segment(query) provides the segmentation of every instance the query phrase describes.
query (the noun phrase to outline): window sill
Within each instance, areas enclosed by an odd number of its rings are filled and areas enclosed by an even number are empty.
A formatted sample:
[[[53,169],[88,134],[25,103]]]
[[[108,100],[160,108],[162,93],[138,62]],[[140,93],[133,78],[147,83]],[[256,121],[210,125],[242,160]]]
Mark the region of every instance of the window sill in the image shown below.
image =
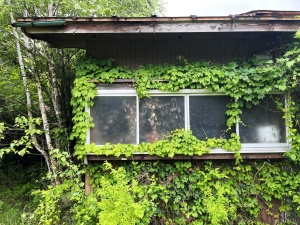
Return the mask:
[[[163,157],[152,155],[145,153],[137,153],[129,157],[122,155],[118,157],[111,155],[112,156],[90,154],[86,154],[84,159],[86,164],[91,161],[127,161],[125,160],[132,161],[142,161],[165,160],[235,160],[234,152],[229,152],[225,150],[221,149],[213,149],[210,154],[204,154],[201,156],[192,156],[176,154],[174,157]],[[289,150],[287,147],[281,147],[273,148],[268,147],[264,148],[244,148],[240,151],[242,159],[285,159],[284,153]]]

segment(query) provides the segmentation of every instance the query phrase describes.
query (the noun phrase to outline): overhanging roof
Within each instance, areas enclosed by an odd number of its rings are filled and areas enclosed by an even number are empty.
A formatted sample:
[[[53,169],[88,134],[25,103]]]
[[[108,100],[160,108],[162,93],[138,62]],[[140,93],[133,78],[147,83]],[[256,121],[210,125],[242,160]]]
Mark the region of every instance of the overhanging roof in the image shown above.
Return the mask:
[[[68,17],[64,18],[50,17],[33,17],[19,18],[17,23],[12,24],[16,27],[22,27],[22,31],[31,38],[47,41],[50,47],[66,47],[85,48],[87,41],[97,35],[97,39],[122,37],[130,35],[131,38],[139,38],[146,34],[151,34],[155,35],[159,38],[160,34],[205,33],[260,32],[296,32],[300,26],[300,18],[295,16],[300,15],[300,11],[280,11],[258,10],[236,15],[211,17],[199,17],[191,15],[190,17],[108,17],[102,18],[88,17]]]

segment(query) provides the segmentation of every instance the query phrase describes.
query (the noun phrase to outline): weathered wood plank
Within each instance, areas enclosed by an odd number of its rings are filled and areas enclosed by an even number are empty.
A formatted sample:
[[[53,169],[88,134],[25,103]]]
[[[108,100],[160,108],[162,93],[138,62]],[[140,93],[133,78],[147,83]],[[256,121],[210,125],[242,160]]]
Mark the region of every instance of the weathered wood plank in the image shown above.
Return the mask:
[[[114,22],[108,23],[104,22],[100,23],[86,23],[82,24],[76,23],[68,23],[67,25],[60,27],[27,27],[23,29],[26,33],[33,34],[45,34],[49,33],[64,34],[70,34],[74,35],[79,34],[94,34],[101,33],[105,34],[110,33],[151,33],[155,34],[162,33],[170,33],[213,32],[255,32],[259,31],[272,32],[278,31],[283,32],[294,32],[298,30],[300,25],[300,20],[293,21],[282,21],[244,22],[246,21],[226,22],[213,21],[211,22],[197,22],[175,23],[160,23],[142,22],[122,23]]]
[[[227,16],[204,16],[193,18],[189,16],[179,17],[78,17],[74,18],[70,17],[37,17],[34,19],[31,17],[26,17],[18,18],[18,22],[46,21],[50,21],[65,20],[68,22],[75,22],[73,21],[82,22],[188,22],[211,21],[245,21],[243,20],[250,21],[255,21],[290,20],[300,20],[300,19],[294,16],[300,15],[300,11],[276,11],[278,12],[272,11],[273,12],[266,10],[269,12],[263,11],[258,11],[255,13],[250,13],[252,14],[247,13],[235,15]]]
[[[143,161],[164,160],[218,160],[220,159],[225,160],[231,160],[235,159],[234,154],[233,154],[227,153],[229,154],[205,154],[201,156],[196,156],[176,155],[172,158],[168,157],[162,157],[145,154],[136,154],[127,158],[125,155],[119,157],[111,156],[90,155],[86,155],[87,159],[87,161],[106,161],[104,160],[113,161],[128,160]],[[285,153],[242,153],[241,155],[243,159],[280,159],[287,158],[282,155]]]

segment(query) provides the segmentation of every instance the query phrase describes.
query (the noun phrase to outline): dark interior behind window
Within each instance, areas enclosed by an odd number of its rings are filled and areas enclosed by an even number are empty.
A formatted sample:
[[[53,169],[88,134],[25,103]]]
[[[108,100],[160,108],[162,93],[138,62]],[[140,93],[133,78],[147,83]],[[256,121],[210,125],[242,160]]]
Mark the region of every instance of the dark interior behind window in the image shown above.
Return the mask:
[[[226,132],[227,127],[226,124],[228,118],[225,113],[227,109],[226,104],[230,102],[231,98],[228,96],[190,96],[189,99],[190,127],[193,133],[198,139],[203,140],[207,138],[230,138],[231,132]]]
[[[100,96],[95,98],[94,105],[90,110],[93,120],[95,127],[90,130],[90,141],[96,143],[94,144],[102,145],[108,142],[112,144],[123,143],[129,143],[136,144],[136,96]]]

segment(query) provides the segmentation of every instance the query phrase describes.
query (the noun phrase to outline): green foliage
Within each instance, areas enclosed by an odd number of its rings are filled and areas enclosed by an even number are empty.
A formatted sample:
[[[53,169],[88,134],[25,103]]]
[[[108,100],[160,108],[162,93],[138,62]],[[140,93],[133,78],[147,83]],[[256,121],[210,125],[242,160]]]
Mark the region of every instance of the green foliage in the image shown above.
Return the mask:
[[[289,167],[286,162],[276,162],[248,161],[241,163],[239,136],[233,133],[229,140],[212,138],[201,142],[189,131],[177,129],[161,140],[150,143],[141,143],[137,146],[121,144],[98,146],[94,144],[86,144],[86,133],[94,123],[85,108],[93,105],[93,99],[97,94],[95,82],[111,83],[118,78],[136,79],[136,89],[139,97],[146,97],[149,89],[176,91],[183,88],[203,88],[213,91],[221,90],[233,98],[226,112],[229,117],[227,124],[229,129],[239,120],[242,107],[258,104],[265,94],[274,90],[282,90],[296,91],[297,79],[292,80],[291,71],[280,60],[272,65],[268,62],[258,67],[254,61],[235,63],[223,66],[216,65],[206,62],[189,63],[184,60],[177,65],[141,66],[138,71],[116,66],[112,60],[97,60],[82,58],[77,67],[77,75],[72,92],[73,119],[74,125],[71,139],[76,140],[75,153],[80,159],[87,153],[129,157],[136,152],[172,157],[176,154],[191,155],[202,155],[215,148],[220,148],[235,152],[237,162],[181,162],[141,162],[125,163],[116,169],[107,163],[86,165],[86,171],[91,179],[89,181],[93,188],[93,192],[85,195],[80,177],[85,171],[73,163],[68,154],[56,149],[51,150],[51,155],[62,169],[57,175],[63,181],[60,185],[50,186],[45,190],[37,190],[35,194],[39,200],[39,205],[33,214],[29,214],[23,218],[35,224],[167,224],[264,224],[258,219],[263,206],[280,221],[281,212],[288,213],[289,217],[285,220],[285,224],[291,224],[300,216],[299,211],[300,206],[299,158],[298,153],[297,104],[293,99],[285,110],[291,141],[296,144],[288,154],[294,162],[288,161]],[[27,129],[29,123],[39,123],[21,117],[16,120],[19,127],[25,130],[25,135],[40,131]],[[281,200],[280,212],[271,211],[273,199]],[[166,82],[160,82],[156,80],[161,78]]]
[[[148,16],[162,14],[164,11],[164,0],[124,0],[120,1],[110,0],[100,0],[78,1],[74,2],[69,0],[64,0],[56,2],[49,0],[28,0],[24,3],[23,1],[17,0],[11,0],[14,7],[14,12],[18,12],[25,9],[28,11],[28,16],[32,16],[34,15],[42,17],[53,16],[61,16],[59,17],[71,16],[90,17],[97,16],[101,17],[106,16],[110,17],[113,16],[132,17],[143,16]],[[49,12],[49,5],[53,5],[53,10]]]
[[[131,144],[118,144],[114,145],[107,143],[102,146],[98,146],[93,143],[88,145],[84,145],[84,151],[80,150],[76,152],[79,158],[83,158],[84,154],[93,153],[99,155],[113,155],[118,157],[121,155],[125,155],[127,158],[137,152],[142,153],[147,153],[150,155],[154,155],[163,157],[167,156],[172,158],[176,154],[188,155],[191,156],[196,155],[200,156],[204,154],[210,153],[210,149],[221,148],[230,151],[238,151],[241,147],[239,140],[239,136],[232,134],[229,140],[224,139],[208,138],[205,142],[198,139],[193,135],[191,130],[187,131],[183,129],[176,129],[163,139],[153,143],[149,143],[143,142],[136,146]]]
[[[293,93],[297,93],[298,87],[298,72],[299,65],[295,62],[298,54],[297,47],[296,50],[289,51],[275,62],[271,61],[257,64],[254,60],[235,62],[221,66],[202,61],[191,63],[182,58],[178,65],[142,66],[137,70],[117,66],[113,60],[97,60],[83,57],[79,62],[77,68],[77,77],[73,91],[72,103],[74,116],[73,121],[75,125],[71,138],[76,140],[75,154],[81,159],[86,153],[93,153],[97,155],[111,155],[128,157],[137,152],[141,153],[146,152],[151,155],[165,156],[172,157],[176,154],[191,155],[200,155],[209,153],[211,149],[220,148],[235,152],[236,160],[235,164],[231,163],[216,164],[211,162],[198,163],[184,162],[167,163],[161,162],[146,162],[127,164],[117,169],[113,169],[108,173],[108,164],[103,165],[89,165],[88,169],[94,191],[86,200],[75,209],[78,221],[82,224],[80,218],[85,218],[93,224],[108,224],[112,219],[107,220],[99,215],[105,212],[106,218],[117,218],[116,223],[121,222],[120,210],[128,207],[127,213],[131,216],[132,220],[139,217],[143,203],[139,200],[144,199],[151,200],[146,208],[153,224],[263,224],[258,218],[263,205],[279,222],[281,215],[271,211],[273,199],[281,200],[280,212],[287,212],[290,216],[285,222],[293,225],[293,219],[299,217],[300,198],[298,193],[300,189],[298,172],[299,152],[300,141],[299,134],[298,103]],[[238,136],[234,132],[229,140],[212,138],[201,142],[191,132],[180,129],[173,131],[163,139],[152,143],[141,143],[137,146],[126,144],[121,144],[97,146],[93,144],[85,144],[87,130],[94,125],[92,120],[85,111],[85,107],[92,106],[93,99],[96,95],[95,82],[112,83],[116,79],[134,79],[137,93],[140,98],[148,97],[148,90],[155,89],[166,91],[177,91],[184,88],[199,89],[205,89],[213,91],[222,91],[232,98],[226,113],[229,118],[227,122],[228,129],[235,125],[237,121],[242,122],[239,117],[242,112],[241,108],[259,104],[266,94],[274,91],[291,92],[288,108],[278,103],[278,107],[284,110],[292,146],[291,150],[286,154],[295,163],[289,162],[291,167],[286,167],[286,162],[262,162],[258,161],[241,163],[242,159],[239,152],[241,145]],[[88,203],[93,211],[88,215],[85,209]],[[131,205],[123,205],[126,200]]]
[[[139,0],[111,1],[103,0],[81,1],[76,2],[65,0],[57,2],[49,1],[31,1],[10,0],[12,1],[0,1],[0,14],[1,18],[0,35],[1,39],[0,48],[1,53],[0,66],[0,137],[1,141],[0,150],[0,159],[5,154],[12,152],[21,155],[35,153],[34,145],[44,155],[49,169],[53,172],[46,177],[46,181],[53,180],[57,181],[56,185],[50,186],[45,189],[40,189],[35,192],[34,196],[39,199],[40,203],[35,212],[22,215],[22,222],[29,224],[56,224],[73,223],[71,214],[76,206],[83,203],[86,197],[83,188],[82,175],[85,171],[78,165],[71,160],[68,137],[71,125],[71,112],[69,104],[70,92],[74,80],[73,63],[82,51],[74,50],[48,49],[45,44],[35,40],[25,39],[19,28],[14,30],[19,34],[20,39],[16,40],[8,13],[11,10],[15,17],[48,16],[145,16],[162,13],[164,9],[162,0]],[[42,118],[49,120],[49,125],[42,127],[40,123],[41,119],[37,119],[41,114],[39,106],[45,107],[41,104],[41,96],[44,96],[46,115]],[[87,114],[85,118],[79,117],[75,124],[83,129],[88,121],[88,127],[92,126],[92,121]],[[23,104],[29,97],[25,95],[23,81],[26,78],[32,103]],[[17,57],[17,52],[22,55],[19,62],[23,60],[25,72],[21,77]],[[36,94],[36,78],[40,79],[43,93],[38,98]],[[76,106],[85,107],[89,99],[78,101]],[[44,136],[49,133],[43,130],[49,128],[50,141]],[[21,43],[21,50],[15,47],[16,42]],[[1,205],[1,209],[8,209],[10,205]],[[58,95],[54,97],[51,90],[56,90]],[[56,102],[59,106],[59,110],[55,110]],[[28,114],[32,114],[34,118],[28,118]],[[81,90],[85,96],[90,94]],[[90,98],[94,96],[92,90]],[[80,133],[82,139],[85,134]],[[56,79],[51,79],[51,74]],[[85,90],[90,91],[91,87]]]
[[[45,173],[45,169],[40,165],[40,157],[34,156],[25,156],[25,159],[17,155],[13,154],[6,154],[0,161],[0,190],[1,188],[0,197],[0,214],[1,212],[0,221],[0,225],[23,225],[28,224],[26,218],[27,216],[31,215],[37,205],[35,200],[31,193],[32,190],[42,187],[43,183],[38,183],[37,180]],[[30,161],[30,164],[26,164],[26,160]]]
[[[208,153],[211,149],[220,147],[236,153],[236,164],[230,163],[217,164],[210,162],[201,163],[181,162],[170,163],[160,162],[148,162],[127,164],[114,170],[109,164],[87,166],[94,192],[86,196],[83,190],[83,184],[80,178],[85,171],[74,164],[68,154],[60,149],[51,149],[51,155],[58,163],[57,167],[64,168],[57,175],[62,180],[62,184],[35,191],[35,196],[39,197],[39,205],[33,214],[25,214],[22,218],[28,224],[148,224],[262,224],[258,219],[262,200],[270,210],[272,199],[283,199],[280,210],[297,219],[300,215],[299,174],[300,145],[299,130],[299,104],[296,100],[298,96],[299,47],[295,46],[276,62],[268,61],[259,66],[253,61],[235,62],[222,66],[204,62],[189,63],[180,56],[178,65],[142,66],[136,71],[115,65],[113,60],[95,60],[84,58],[77,68],[77,78],[74,84],[72,104],[74,125],[71,139],[76,141],[76,154],[80,159],[86,153],[121,155],[129,156],[136,152],[146,152],[164,157],[172,157],[176,154],[197,155]],[[142,143],[138,146],[128,145],[106,145],[102,147],[85,144],[87,130],[93,126],[92,118],[83,109],[92,105],[96,94],[94,82],[112,83],[117,78],[128,78],[136,80],[136,89],[139,97],[146,97],[149,89],[176,91],[183,88],[204,89],[215,91],[221,90],[233,98],[226,113],[229,117],[227,124],[229,130],[239,120],[242,107],[258,104],[265,94],[274,90],[291,92],[293,98],[286,112],[292,148],[287,154],[294,162],[248,162],[240,163],[239,151],[241,147],[238,136],[234,133],[230,140],[220,139],[209,139],[202,141],[195,138],[191,131],[177,130],[164,139],[153,143]],[[137,16],[153,14],[161,10],[159,0],[119,1],[94,0],[96,1],[80,1],[72,4],[68,1],[61,1],[53,8],[60,16],[70,15],[89,16]],[[31,149],[30,134],[44,135],[41,129],[30,129],[30,124],[39,125],[39,119],[28,119],[21,116],[16,119],[16,126],[24,131],[18,141],[13,142],[10,147],[1,150],[0,154],[14,151],[22,155]],[[49,16],[48,5],[51,1],[37,1],[30,0],[25,2],[28,15]],[[6,76],[9,67],[1,65],[1,86],[6,100],[14,100],[14,93],[19,92],[21,86],[14,86],[14,91],[2,81]],[[42,60],[37,60],[44,87],[48,87],[46,65]],[[18,101],[9,101],[12,112],[19,107],[24,96],[18,95]],[[14,68],[9,74],[12,81],[18,81],[18,69]],[[23,8],[24,1],[11,1],[15,4],[14,12],[20,13],[19,6]],[[3,38],[2,53],[8,55],[4,47],[10,38],[1,34]],[[60,136],[62,130],[52,130],[56,137]],[[4,124],[0,124],[0,135],[4,129]],[[286,224],[293,224],[292,220],[286,219]],[[2,27],[2,31],[9,31],[9,27]],[[13,60],[16,56],[12,54],[8,58]],[[162,79],[167,82],[160,82],[156,79]],[[5,208],[2,203],[0,211]]]
[[[191,131],[187,132],[175,132],[163,140],[157,141],[152,144],[146,143],[141,143],[137,146],[120,144],[115,145],[107,144],[100,147],[93,144],[85,145],[86,135],[86,130],[93,126],[92,120],[84,110],[85,106],[89,107],[93,104],[92,100],[96,93],[94,82],[112,83],[116,79],[134,79],[137,94],[141,98],[148,96],[148,90],[157,89],[164,91],[177,91],[184,88],[197,89],[204,89],[212,91],[222,91],[232,98],[231,102],[227,104],[227,109],[226,113],[228,116],[227,125],[229,130],[238,122],[242,122],[239,117],[242,112],[241,108],[245,106],[249,107],[259,104],[260,100],[264,98],[265,94],[275,91],[284,91],[291,88],[290,81],[290,76],[285,67],[279,59],[277,63],[269,61],[260,63],[258,67],[256,60],[251,59],[248,61],[234,62],[221,66],[202,61],[190,63],[181,57],[178,65],[140,66],[139,70],[131,70],[125,67],[117,66],[112,59],[104,60],[98,60],[84,57],[79,60],[76,70],[77,77],[73,91],[73,97],[71,103],[73,107],[74,118],[73,119],[75,125],[73,129],[72,139],[76,138],[77,142],[75,154],[81,159],[86,153],[90,153],[119,156],[123,154],[128,157],[135,152],[146,152],[160,156],[167,156],[172,157],[176,154],[195,155],[201,155],[208,152],[211,149],[220,147],[229,151],[235,151],[237,162],[242,160],[238,152],[241,147],[238,136],[234,134],[229,140],[219,139],[209,139],[205,141],[199,141],[192,135]],[[281,105],[280,108],[285,107]]]
[[[71,205],[80,199],[80,200],[84,199],[81,197],[84,195],[83,190],[79,188],[77,184],[71,180],[65,180],[62,184],[51,187],[45,190],[36,190],[33,194],[39,198],[39,204],[35,211],[33,215],[30,219],[31,223],[40,224],[50,225],[55,224],[61,224],[61,221],[72,221],[71,212],[69,211],[73,206]]]
[[[76,79],[74,82],[74,87],[72,91],[73,98],[72,99],[71,104],[73,107],[73,115],[74,113],[73,121],[74,125],[73,126],[73,131],[70,137],[71,141],[72,140],[76,138],[77,140],[75,148],[81,148],[85,145],[86,135],[88,128],[93,127],[92,119],[87,112],[84,112],[85,108],[93,105],[93,103],[92,99],[96,96],[97,92],[95,89],[95,84],[82,77],[83,78]]]
[[[85,192],[83,188],[84,184],[81,179],[81,177],[85,171],[71,161],[68,154],[60,151],[58,149],[54,149],[51,153],[52,157],[57,160],[58,166],[63,167],[57,175],[61,180],[61,184],[51,185],[44,189],[38,189],[32,193],[39,201],[39,203],[34,212],[25,218],[32,224],[43,224],[47,225],[60,224],[74,224],[75,219],[74,216],[74,212],[78,205],[85,205],[87,201]],[[47,178],[52,179],[51,174],[48,173]],[[89,213],[86,211],[87,215]]]
[[[0,139],[4,139],[3,133],[5,129],[5,126],[3,122],[1,122],[0,125]]]
[[[38,118],[30,118],[29,121],[26,117],[22,116],[20,117],[16,117],[15,120],[15,127],[19,128],[19,129],[24,131],[24,135],[21,136],[19,140],[14,140],[10,143],[9,147],[1,148],[0,151],[0,160],[5,153],[13,152],[22,156],[27,153],[29,153],[29,150],[32,149],[32,144],[33,140],[31,139],[31,135],[37,134],[41,134],[43,132],[39,129],[34,128],[35,125],[40,125],[42,119]],[[4,123],[1,128],[1,122],[0,125],[0,135],[4,130]]]
[[[117,225],[122,219],[118,213],[132,213],[132,219],[137,218],[131,209],[135,208],[139,212],[141,208],[148,210],[147,219],[151,218],[151,224],[256,224],[260,224],[259,216],[263,201],[269,209],[272,209],[272,199],[294,199],[281,202],[280,212],[284,211],[292,215],[286,224],[293,224],[292,219],[300,216],[298,208],[299,204],[299,168],[295,170],[289,169],[282,170],[286,162],[275,162],[269,163],[261,161],[245,162],[237,166],[232,162],[224,162],[220,163],[207,161],[203,162],[171,162],[157,161],[155,162],[141,162],[125,163],[117,169],[110,168],[107,163],[89,166],[89,174],[94,191],[93,196],[94,202],[87,215],[94,215],[93,224],[108,224],[113,220]],[[270,211],[272,215],[279,218],[281,214]],[[106,216],[99,220],[99,215],[104,211]],[[124,205],[124,201],[131,202],[131,205]],[[147,204],[140,201],[146,198]],[[149,220],[141,223],[142,224],[149,224]],[[84,218],[81,213],[80,218]],[[136,222],[132,224],[141,224]]]
[[[139,187],[136,180],[132,180],[131,185],[129,185],[126,178],[126,174],[125,170],[122,166],[116,170],[112,168],[111,164],[105,163],[106,170],[111,170],[112,179],[108,179],[107,177],[103,176],[101,178],[101,188],[95,191],[96,195],[98,195],[101,200],[98,205],[100,211],[98,215],[99,222],[98,224],[108,225],[121,224],[127,225],[142,224],[148,224],[150,220],[152,215],[145,215],[145,209],[152,206],[151,202],[144,197],[143,189]]]

